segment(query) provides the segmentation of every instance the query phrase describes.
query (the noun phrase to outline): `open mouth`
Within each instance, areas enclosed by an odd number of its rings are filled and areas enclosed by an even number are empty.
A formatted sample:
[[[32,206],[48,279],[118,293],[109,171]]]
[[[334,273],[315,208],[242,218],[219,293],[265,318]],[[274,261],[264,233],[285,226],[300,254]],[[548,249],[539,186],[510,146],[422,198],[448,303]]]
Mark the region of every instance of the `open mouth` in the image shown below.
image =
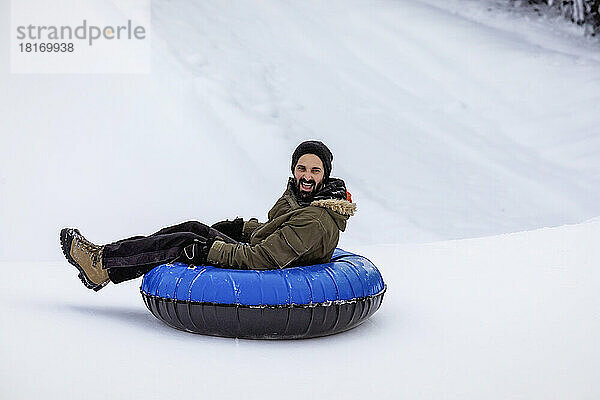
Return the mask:
[[[314,185],[313,183],[301,182],[301,184],[300,185],[302,190],[308,191],[312,191],[313,187],[314,189]]]
[[[302,193],[306,193],[307,194],[313,191],[315,187],[315,182],[313,181],[309,181],[302,179],[300,179],[298,187]]]

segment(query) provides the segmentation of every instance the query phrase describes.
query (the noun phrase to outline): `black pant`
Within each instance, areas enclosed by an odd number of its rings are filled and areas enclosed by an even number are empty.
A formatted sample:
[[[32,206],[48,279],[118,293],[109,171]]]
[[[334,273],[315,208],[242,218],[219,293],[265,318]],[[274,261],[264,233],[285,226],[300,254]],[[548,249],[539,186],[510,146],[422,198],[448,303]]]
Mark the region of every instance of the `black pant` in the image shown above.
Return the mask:
[[[137,236],[121,240],[104,246],[102,261],[103,266],[107,271],[111,282],[118,283],[137,278],[159,265],[175,261],[181,256],[185,246],[193,243],[195,238],[204,241],[210,237],[218,235],[220,240],[230,243],[238,243],[234,240],[201,222],[189,221],[173,226],[164,228],[150,236]]]

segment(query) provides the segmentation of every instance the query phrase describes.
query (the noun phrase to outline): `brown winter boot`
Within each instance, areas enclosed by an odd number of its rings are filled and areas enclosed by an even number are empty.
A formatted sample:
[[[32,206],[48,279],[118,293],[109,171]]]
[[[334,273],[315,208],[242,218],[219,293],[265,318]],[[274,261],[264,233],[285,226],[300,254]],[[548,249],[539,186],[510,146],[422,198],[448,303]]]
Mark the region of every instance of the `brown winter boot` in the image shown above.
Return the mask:
[[[88,241],[77,229],[69,228],[63,228],[60,233],[61,246],[64,254],[68,261],[80,271],[79,277],[86,287],[95,291],[102,289],[110,280],[106,269],[102,269],[102,256],[103,246],[96,245]]]

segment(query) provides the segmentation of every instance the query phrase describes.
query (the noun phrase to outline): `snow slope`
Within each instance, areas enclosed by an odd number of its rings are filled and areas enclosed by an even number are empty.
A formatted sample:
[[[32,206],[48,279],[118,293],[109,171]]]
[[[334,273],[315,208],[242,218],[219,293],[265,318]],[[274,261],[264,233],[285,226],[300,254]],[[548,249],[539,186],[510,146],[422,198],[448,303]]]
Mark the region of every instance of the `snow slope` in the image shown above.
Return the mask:
[[[600,117],[600,58],[597,45],[570,34],[563,38],[546,24],[529,25],[485,6],[496,2],[450,1],[369,1],[347,0],[283,2],[173,0],[152,3],[153,73],[149,75],[9,75],[7,59],[0,60],[0,260],[61,260],[56,240],[61,226],[77,226],[92,240],[103,243],[193,218],[207,222],[238,216],[262,218],[284,188],[291,151],[300,140],[317,137],[329,144],[335,154],[334,175],[344,178],[360,207],[341,243],[348,248],[363,243],[408,243],[486,235],[577,222],[600,215],[600,139],[597,128]],[[1,0],[0,17],[7,27],[9,0]],[[0,38],[1,49],[9,45],[7,35]]]
[[[600,368],[600,332],[599,261],[600,219],[586,223],[490,237],[423,244],[365,246],[357,249],[380,267],[388,287],[381,310],[356,329],[330,337],[296,341],[259,341],[227,339],[190,334],[169,328],[147,311],[138,292],[139,281],[109,286],[94,294],[79,284],[75,269],[62,263],[0,262],[3,271],[0,322],[0,397],[13,400],[37,398],[56,399],[181,399],[186,398],[227,399],[250,398],[271,399],[366,399],[595,399],[600,395],[597,373]]]

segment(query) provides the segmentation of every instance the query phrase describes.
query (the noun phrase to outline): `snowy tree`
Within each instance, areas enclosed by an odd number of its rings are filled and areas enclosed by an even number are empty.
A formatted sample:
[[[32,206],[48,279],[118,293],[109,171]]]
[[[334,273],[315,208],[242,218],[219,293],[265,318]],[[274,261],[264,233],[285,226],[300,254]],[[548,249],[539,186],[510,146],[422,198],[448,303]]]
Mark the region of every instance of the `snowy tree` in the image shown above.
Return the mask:
[[[558,9],[562,14],[573,22],[579,25],[585,25],[589,28],[589,32],[593,35],[600,33],[600,0],[528,0],[527,4],[546,4],[550,7]]]

